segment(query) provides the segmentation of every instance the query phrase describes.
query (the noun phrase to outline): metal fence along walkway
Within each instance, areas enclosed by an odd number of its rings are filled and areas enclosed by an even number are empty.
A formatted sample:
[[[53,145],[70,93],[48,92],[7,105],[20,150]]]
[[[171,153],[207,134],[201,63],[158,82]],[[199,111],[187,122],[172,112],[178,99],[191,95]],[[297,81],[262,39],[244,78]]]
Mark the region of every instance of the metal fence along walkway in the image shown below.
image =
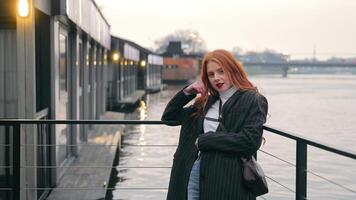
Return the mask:
[[[26,165],[21,158],[21,148],[28,146],[32,146],[38,151],[42,151],[48,148],[61,146],[54,144],[25,144],[21,143],[22,127],[29,125],[35,125],[36,134],[48,134],[50,126],[62,124],[73,125],[83,124],[112,125],[173,125],[178,123],[173,121],[161,121],[123,120],[119,121],[109,120],[39,120],[17,119],[0,119],[0,127],[4,127],[6,138],[5,143],[0,144],[0,146],[6,149],[5,166],[0,166],[0,169],[4,169],[7,173],[6,180],[6,187],[1,187],[0,192],[8,191],[8,199],[20,200],[21,191],[26,190],[34,190],[38,192],[42,191],[61,190],[64,192],[70,190],[155,190],[167,190],[167,188],[137,187],[108,187],[108,185],[91,187],[27,187],[25,183],[21,183],[21,170],[24,169],[36,168],[39,173],[45,174],[47,170],[58,168],[58,166],[54,166],[50,164],[42,163],[35,165]],[[259,152],[285,163],[291,166],[295,167],[295,174],[293,175],[296,181],[295,188],[291,188],[281,183],[273,177],[267,176],[270,181],[275,183],[295,194],[295,199],[300,200],[307,199],[307,188],[308,174],[316,176],[325,181],[343,189],[346,192],[353,193],[356,197],[356,190],[328,178],[324,177],[316,172],[308,170],[307,166],[308,160],[308,147],[314,147],[320,150],[334,153],[339,156],[349,158],[356,162],[356,153],[344,150],[341,148],[326,144],[295,134],[268,126],[264,126],[264,131],[269,134],[273,134],[295,141],[296,156],[294,164],[284,159],[263,150],[259,150]],[[63,166],[69,169],[96,168],[115,169],[145,168],[149,169],[156,168],[170,168],[170,166],[120,166],[104,165],[99,163],[93,164],[83,162],[79,165],[73,166]],[[76,148],[88,146],[105,147],[117,147],[116,145],[96,144],[79,144],[77,145],[66,145],[67,147]],[[149,145],[130,145],[130,147],[153,147],[157,148],[172,147],[176,145],[158,145],[153,144]],[[267,197],[261,197],[263,200]]]

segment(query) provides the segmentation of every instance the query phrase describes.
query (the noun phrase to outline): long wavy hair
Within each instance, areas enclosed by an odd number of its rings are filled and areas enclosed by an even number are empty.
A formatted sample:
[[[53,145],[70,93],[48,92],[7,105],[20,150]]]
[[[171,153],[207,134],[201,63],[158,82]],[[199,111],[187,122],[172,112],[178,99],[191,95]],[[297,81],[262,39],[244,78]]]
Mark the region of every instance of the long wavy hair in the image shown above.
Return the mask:
[[[207,74],[207,66],[209,62],[214,62],[221,66],[224,72],[234,87],[238,90],[254,90],[257,88],[248,80],[247,75],[241,62],[236,59],[231,53],[222,49],[218,49],[213,51],[206,54],[203,59],[201,67],[200,78],[203,83],[207,89],[207,93],[199,95],[195,101],[194,105],[197,109],[197,112],[192,115],[197,116],[198,114],[202,114],[205,106],[208,99],[209,95],[218,95],[218,91],[214,90],[209,81]]]

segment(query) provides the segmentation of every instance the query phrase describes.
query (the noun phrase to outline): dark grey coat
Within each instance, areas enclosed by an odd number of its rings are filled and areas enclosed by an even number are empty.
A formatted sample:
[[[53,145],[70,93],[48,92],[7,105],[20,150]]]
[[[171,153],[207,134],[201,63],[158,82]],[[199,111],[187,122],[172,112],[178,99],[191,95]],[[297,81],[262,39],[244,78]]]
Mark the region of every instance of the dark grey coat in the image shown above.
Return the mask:
[[[200,200],[245,200],[255,199],[255,197],[247,191],[242,184],[241,162],[240,157],[247,156],[255,154],[261,144],[263,128],[262,127],[265,122],[268,108],[267,100],[264,96],[253,90],[235,92],[231,98],[227,100],[222,109],[222,123],[229,132],[223,131],[220,125],[216,132],[211,132],[203,134],[203,123],[204,115],[200,116],[195,119],[191,119],[191,114],[197,111],[193,106],[183,107],[195,97],[195,95],[187,96],[181,91],[176,94],[167,105],[162,117],[162,121],[177,121],[182,125],[180,135],[178,146],[174,156],[170,179],[167,200],[183,200],[187,199],[187,187],[190,174],[193,164],[197,156],[198,150],[194,143],[198,136],[198,146],[201,153],[200,184]],[[218,98],[218,97],[211,96],[208,100],[205,110],[205,113]]]

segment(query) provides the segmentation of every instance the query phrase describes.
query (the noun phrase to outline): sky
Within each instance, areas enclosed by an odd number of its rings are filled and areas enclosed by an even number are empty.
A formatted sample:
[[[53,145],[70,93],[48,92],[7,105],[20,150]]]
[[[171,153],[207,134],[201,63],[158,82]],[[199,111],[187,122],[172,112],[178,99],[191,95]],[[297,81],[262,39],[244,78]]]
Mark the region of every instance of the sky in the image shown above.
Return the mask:
[[[292,60],[307,57],[313,57],[315,50],[315,56],[319,59],[324,59],[332,56],[343,57],[356,57],[356,0],[174,0],[95,0],[110,24],[112,34],[121,37],[131,40],[145,47],[154,48],[154,41],[178,30],[187,29],[198,31],[205,41],[209,50],[220,48],[230,50],[234,47],[239,47],[246,51],[261,51],[268,49],[291,55]]]

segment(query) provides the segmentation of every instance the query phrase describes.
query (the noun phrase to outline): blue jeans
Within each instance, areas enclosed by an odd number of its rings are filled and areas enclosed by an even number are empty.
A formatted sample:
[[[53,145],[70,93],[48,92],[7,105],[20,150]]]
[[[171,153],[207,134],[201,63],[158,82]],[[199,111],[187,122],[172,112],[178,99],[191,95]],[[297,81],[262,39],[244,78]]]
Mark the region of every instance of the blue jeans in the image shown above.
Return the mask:
[[[188,195],[188,200],[199,200],[199,185],[200,167],[200,156],[199,156],[196,161],[195,161],[191,171],[189,180],[188,185],[187,191]]]

